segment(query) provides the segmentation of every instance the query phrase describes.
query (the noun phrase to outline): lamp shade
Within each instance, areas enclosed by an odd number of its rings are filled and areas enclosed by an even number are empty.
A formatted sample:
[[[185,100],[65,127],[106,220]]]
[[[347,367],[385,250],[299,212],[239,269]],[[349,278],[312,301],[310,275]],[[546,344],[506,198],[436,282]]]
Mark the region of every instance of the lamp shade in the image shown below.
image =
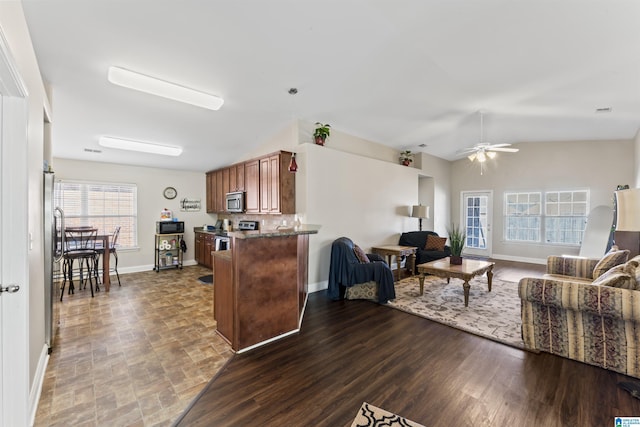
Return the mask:
[[[412,208],[412,212],[411,217],[420,218],[429,218],[429,208],[428,206],[420,205],[414,205]]]
[[[616,231],[640,231],[640,189],[634,189],[620,190],[615,192],[616,202]]]

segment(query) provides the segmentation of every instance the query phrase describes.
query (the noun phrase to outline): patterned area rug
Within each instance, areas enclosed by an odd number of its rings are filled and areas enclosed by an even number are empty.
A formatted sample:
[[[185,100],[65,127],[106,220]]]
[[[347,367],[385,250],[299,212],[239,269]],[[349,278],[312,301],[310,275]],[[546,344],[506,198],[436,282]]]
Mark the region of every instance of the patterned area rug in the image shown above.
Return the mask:
[[[383,427],[425,427],[422,425],[414,422],[395,414],[389,412],[372,405],[364,402],[360,408],[356,417],[350,427],[366,427],[370,426]]]
[[[389,302],[388,306],[413,314],[518,348],[524,349],[521,333],[521,301],[518,295],[518,283],[502,281],[494,277],[492,281],[492,291],[488,293],[486,275],[470,280],[469,305],[464,307],[463,281],[459,279],[452,279],[449,285],[444,278],[429,276],[425,279],[424,294],[419,296],[419,280],[417,276],[404,279],[395,284],[396,300]]]

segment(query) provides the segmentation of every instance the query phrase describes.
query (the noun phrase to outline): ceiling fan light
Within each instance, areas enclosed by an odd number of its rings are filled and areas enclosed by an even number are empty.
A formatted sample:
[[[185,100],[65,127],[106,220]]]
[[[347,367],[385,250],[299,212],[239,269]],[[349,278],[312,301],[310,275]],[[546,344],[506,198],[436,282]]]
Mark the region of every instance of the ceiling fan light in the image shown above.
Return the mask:
[[[486,152],[486,156],[487,155],[489,159],[493,159],[495,158],[497,153],[491,151],[487,151],[489,152]]]
[[[477,157],[478,161],[482,163],[486,161],[487,159],[487,158],[484,151],[480,151],[477,153]]]
[[[476,153],[474,153],[470,155],[469,154],[468,159],[473,162],[476,158],[476,156],[477,158]]]
[[[101,136],[99,139],[99,145],[104,147],[125,150],[156,154],[172,156],[178,156],[182,153],[183,149],[180,147],[157,144],[144,142],[111,137]]]
[[[181,102],[212,110],[217,110],[223,105],[224,101],[222,98],[183,86],[162,80],[117,67],[111,66],[108,70],[108,81],[114,84],[124,87]]]

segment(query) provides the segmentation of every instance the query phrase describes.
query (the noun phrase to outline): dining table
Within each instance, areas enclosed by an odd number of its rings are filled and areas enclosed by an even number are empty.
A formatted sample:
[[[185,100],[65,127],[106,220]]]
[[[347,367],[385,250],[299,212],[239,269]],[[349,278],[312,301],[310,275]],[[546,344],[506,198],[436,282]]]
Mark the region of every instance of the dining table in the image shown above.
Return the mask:
[[[105,292],[109,292],[110,288],[110,268],[109,264],[110,260],[110,252],[109,247],[110,234],[100,234],[96,236],[96,240],[102,241],[102,247],[96,249],[99,253],[101,250],[102,258],[102,282],[105,288]]]

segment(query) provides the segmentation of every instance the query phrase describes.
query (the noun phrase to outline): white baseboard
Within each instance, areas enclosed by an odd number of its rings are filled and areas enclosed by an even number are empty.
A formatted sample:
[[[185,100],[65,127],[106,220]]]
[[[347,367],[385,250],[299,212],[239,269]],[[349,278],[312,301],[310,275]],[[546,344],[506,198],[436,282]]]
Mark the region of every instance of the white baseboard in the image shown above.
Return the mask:
[[[508,255],[492,254],[491,257],[492,259],[503,260],[508,261],[521,262],[546,265],[547,260],[545,259],[521,257],[517,257]]]
[[[312,284],[308,284],[307,289],[308,293],[314,293],[319,291],[326,290],[328,287],[328,279],[327,281],[317,282]]]
[[[39,401],[41,396],[42,389],[47,366],[50,357],[48,352],[49,348],[48,345],[44,344],[40,357],[38,361],[38,365],[34,377],[34,381],[32,385],[29,397],[30,419],[30,426],[34,426]]]
[[[121,274],[134,273],[139,272],[152,271],[155,265],[149,264],[148,265],[144,265],[128,267],[119,267],[119,273]],[[183,266],[190,266],[197,265],[197,262],[194,260],[187,260],[183,262]],[[110,274],[114,275],[115,273]]]

